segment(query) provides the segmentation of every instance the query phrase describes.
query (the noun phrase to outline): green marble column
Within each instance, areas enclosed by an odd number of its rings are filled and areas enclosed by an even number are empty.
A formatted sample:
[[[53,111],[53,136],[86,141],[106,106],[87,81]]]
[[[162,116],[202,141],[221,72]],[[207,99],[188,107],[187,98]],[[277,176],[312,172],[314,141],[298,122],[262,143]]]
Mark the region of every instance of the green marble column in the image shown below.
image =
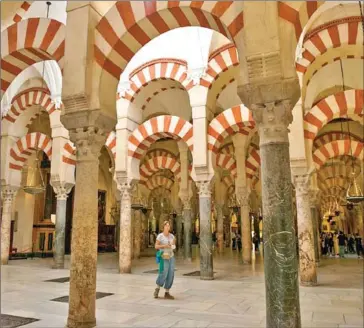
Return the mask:
[[[291,174],[288,135],[288,125],[292,120],[291,107],[288,100],[278,102],[252,106],[254,119],[257,125],[260,138],[261,175],[263,212],[264,271],[265,275],[266,301],[266,327],[273,328],[301,328],[299,294],[297,244],[293,215]]]

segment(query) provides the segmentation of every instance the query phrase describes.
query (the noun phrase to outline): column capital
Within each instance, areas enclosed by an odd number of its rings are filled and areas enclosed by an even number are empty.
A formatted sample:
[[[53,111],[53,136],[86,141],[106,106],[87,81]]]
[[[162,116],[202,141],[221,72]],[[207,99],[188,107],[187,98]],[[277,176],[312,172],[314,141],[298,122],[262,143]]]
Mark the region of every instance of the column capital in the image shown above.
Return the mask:
[[[211,197],[212,191],[211,180],[207,180],[203,181],[197,181],[196,183],[196,187],[197,185],[199,197]]]
[[[266,104],[253,104],[251,108],[252,110],[253,117],[257,125],[259,131],[260,141],[260,145],[272,143],[288,143],[288,126],[293,120],[291,100],[287,99],[278,101],[265,103]]]
[[[76,155],[77,161],[93,161],[97,160],[100,155],[101,149],[105,142],[107,137],[107,133],[101,129],[93,126],[90,126],[85,128],[77,128],[70,131],[70,138],[74,143],[76,147]]]
[[[1,195],[2,201],[4,204],[8,203],[6,204],[12,203],[15,197],[18,190],[18,187],[6,185],[1,187]]]
[[[243,207],[244,206],[249,206],[249,202],[250,190],[247,186],[236,186],[235,191],[236,195],[236,199],[239,206]]]
[[[60,176],[58,174],[54,174],[52,175],[51,176],[50,183],[53,188],[56,195],[57,200],[66,200],[68,196],[69,193],[74,185],[74,184],[63,181],[60,180]]]
[[[296,195],[303,195],[308,196],[309,192],[310,175],[306,174],[304,175],[295,175],[293,180],[295,187]]]
[[[320,197],[320,190],[318,189],[309,189],[309,193],[310,205],[311,208],[316,207],[319,205]]]

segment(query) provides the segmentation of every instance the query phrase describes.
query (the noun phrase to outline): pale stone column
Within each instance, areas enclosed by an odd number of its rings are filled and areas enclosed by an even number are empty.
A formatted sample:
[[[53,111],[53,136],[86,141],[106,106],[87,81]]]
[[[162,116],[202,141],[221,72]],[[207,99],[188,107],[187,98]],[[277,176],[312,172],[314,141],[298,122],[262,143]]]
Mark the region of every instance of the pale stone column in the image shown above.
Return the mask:
[[[213,265],[212,244],[211,221],[211,181],[197,181],[196,184],[198,189],[199,197],[199,203],[200,225],[200,236],[199,240],[200,248],[200,280],[214,280],[213,271]]]
[[[292,192],[288,132],[288,126],[292,120],[291,105],[289,100],[285,100],[259,105],[252,105],[253,116],[258,128],[260,139],[261,177],[262,190],[264,237],[264,257],[266,297],[266,326],[271,328],[286,327],[293,327],[297,328],[301,327],[299,296],[298,269],[298,262],[296,248],[296,241],[292,203]]]
[[[52,268],[57,269],[64,269],[65,249],[65,236],[66,220],[67,198],[70,191],[73,185],[68,183],[62,182],[59,180],[59,176],[51,176],[51,183],[56,194],[57,201],[56,212],[55,234],[53,264]]]
[[[318,203],[317,199],[318,195],[318,190],[310,189],[309,193],[309,197],[311,213],[312,225],[313,229],[314,249],[316,266],[319,266],[320,256],[320,251],[321,249],[319,232],[318,217],[318,212],[317,207]]]
[[[223,210],[223,206],[224,205],[215,203],[215,207],[217,223],[217,241],[218,251],[219,253],[223,253],[224,249],[224,223]]]
[[[314,236],[314,232],[311,215],[309,195],[309,175],[300,175],[294,177],[296,196],[297,217],[298,225],[299,258],[300,264],[300,281],[302,286],[313,286],[317,284],[317,279],[315,255]]]
[[[9,186],[2,186],[1,192],[2,204],[3,205],[1,223],[1,264],[4,265],[8,264],[9,255],[10,247],[11,220],[13,202],[15,198],[18,188]]]
[[[95,312],[96,290],[97,248],[97,236],[98,223],[97,219],[98,193],[99,158],[101,149],[105,143],[106,135],[96,128],[90,126],[86,131],[83,129],[76,129],[76,131],[71,131],[71,139],[75,143],[77,151],[76,155],[77,167],[73,217],[72,238],[72,248],[70,274],[70,281],[69,304],[68,327],[94,327],[96,324]]]
[[[237,190],[237,200],[241,210],[241,225],[242,247],[242,259],[244,264],[251,264],[252,260],[252,249],[251,226],[251,221],[249,213],[250,213],[249,200],[249,191],[247,187],[238,187]]]
[[[118,178],[118,174],[116,174],[120,188],[121,197],[120,218],[119,229],[120,227],[119,238],[119,273],[131,273],[132,253],[132,232],[131,209],[131,195],[132,185],[123,178]]]
[[[184,232],[184,259],[190,261],[192,260],[192,211],[190,198],[187,196],[183,197],[182,195],[181,198],[183,205],[183,210]]]
[[[140,210],[134,210],[134,232],[133,236],[134,238],[133,257],[134,259],[138,259],[140,258],[141,246],[141,214]]]

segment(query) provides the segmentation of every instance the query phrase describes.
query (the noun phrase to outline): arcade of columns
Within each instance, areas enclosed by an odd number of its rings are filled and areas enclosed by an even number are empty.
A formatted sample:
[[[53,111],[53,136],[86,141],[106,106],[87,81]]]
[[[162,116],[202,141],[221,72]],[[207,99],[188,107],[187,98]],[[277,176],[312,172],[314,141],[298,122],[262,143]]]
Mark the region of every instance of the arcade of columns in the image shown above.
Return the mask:
[[[136,198],[168,197],[177,216],[175,229],[186,261],[192,260],[191,241],[193,216],[199,215],[199,250],[201,280],[213,280],[213,257],[211,227],[211,211],[217,219],[218,252],[224,252],[224,204],[233,197],[240,208],[243,264],[248,266],[252,260],[251,226],[252,194],[259,193],[262,205],[267,323],[268,327],[300,327],[299,282],[306,286],[316,286],[319,255],[318,232],[321,220],[336,201],[343,202],[354,166],[356,176],[363,172],[363,136],[360,128],[363,123],[363,82],[358,75],[363,67],[363,31],[359,4],[340,5],[321,2],[229,2],[159,2],[143,3],[117,2],[105,10],[106,5],[97,1],[67,3],[67,25],[41,17],[42,24],[37,24],[34,18],[21,19],[1,32],[6,44],[2,51],[2,94],[29,63],[50,59],[57,61],[62,69],[62,105],[48,91],[39,88],[24,89],[12,99],[9,111],[2,118],[2,194],[1,253],[2,265],[8,262],[10,239],[10,225],[14,200],[21,185],[21,173],[25,163],[35,149],[43,150],[51,161],[51,184],[57,197],[54,255],[54,268],[64,268],[65,221],[67,196],[74,185],[68,327],[94,327],[95,322],[99,156],[105,145],[112,158],[112,172],[120,208],[118,252],[120,273],[132,273],[132,258],[138,258],[145,243],[142,236],[146,228],[146,214],[131,208]],[[190,69],[184,60],[163,58],[145,63],[131,73],[128,81],[119,81],[120,76],[135,53],[155,37],[175,28],[186,26],[202,26],[223,34],[229,42],[211,52],[206,68]],[[188,101],[180,111],[172,109],[176,104],[169,102],[169,109],[161,114],[150,98],[164,97],[165,90],[182,88]],[[40,105],[48,113],[51,136],[32,128],[32,105]],[[355,209],[355,230],[363,234],[362,209]],[[158,207],[153,208],[154,216],[161,222],[171,214]],[[352,132],[338,129],[340,117]],[[341,79],[340,64],[347,76],[345,85]],[[16,38],[25,33],[25,41]],[[297,44],[300,54],[295,56]]]

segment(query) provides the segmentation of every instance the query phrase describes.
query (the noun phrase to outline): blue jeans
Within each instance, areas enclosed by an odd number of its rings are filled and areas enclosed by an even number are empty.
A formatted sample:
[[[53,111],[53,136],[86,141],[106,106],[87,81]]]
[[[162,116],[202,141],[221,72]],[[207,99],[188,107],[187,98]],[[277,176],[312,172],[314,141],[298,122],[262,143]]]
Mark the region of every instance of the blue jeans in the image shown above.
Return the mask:
[[[174,278],[175,262],[175,257],[173,256],[168,260],[164,260],[164,271],[160,273],[159,274],[156,283],[158,286],[163,287],[163,285],[165,289],[170,289],[172,286]]]

